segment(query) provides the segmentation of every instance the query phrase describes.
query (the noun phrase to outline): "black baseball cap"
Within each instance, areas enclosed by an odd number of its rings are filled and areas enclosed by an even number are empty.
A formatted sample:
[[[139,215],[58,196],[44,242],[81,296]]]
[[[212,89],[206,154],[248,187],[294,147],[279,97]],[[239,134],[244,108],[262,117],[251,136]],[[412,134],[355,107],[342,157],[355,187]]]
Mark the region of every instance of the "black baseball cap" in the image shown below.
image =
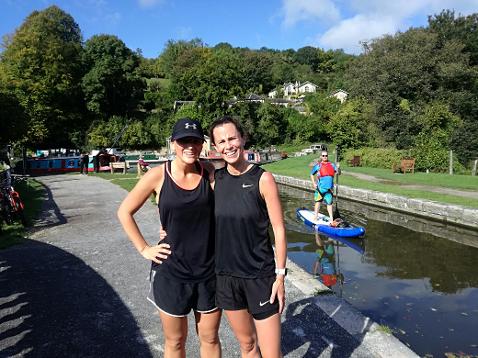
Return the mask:
[[[204,141],[204,135],[202,127],[199,121],[193,119],[187,118],[183,118],[178,120],[174,126],[172,132],[171,141],[175,141],[175,140],[187,137],[193,137],[198,138]]]

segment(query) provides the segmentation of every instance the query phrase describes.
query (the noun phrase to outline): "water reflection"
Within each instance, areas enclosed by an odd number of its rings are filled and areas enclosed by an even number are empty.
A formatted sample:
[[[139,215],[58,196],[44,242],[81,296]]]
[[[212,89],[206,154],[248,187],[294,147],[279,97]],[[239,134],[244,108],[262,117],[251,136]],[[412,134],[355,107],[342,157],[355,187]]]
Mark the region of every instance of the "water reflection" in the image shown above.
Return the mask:
[[[367,228],[365,239],[345,243],[333,238],[319,237],[295,218],[296,207],[312,206],[314,194],[282,186],[280,190],[285,213],[289,248],[289,258],[311,274],[318,273],[317,279],[322,279],[321,272],[329,272],[337,277],[329,281],[331,288],[365,314],[381,324],[389,326],[398,338],[408,344],[420,355],[442,356],[448,352],[478,355],[478,338],[474,327],[478,318],[478,232],[446,224],[434,222],[404,214],[340,200],[339,207],[342,215],[349,221]],[[321,257],[328,260],[323,268],[320,261]]]
[[[331,288],[337,284],[338,281],[341,286],[343,285],[344,277],[340,271],[339,252],[339,247],[337,243],[329,237],[315,233],[315,239],[317,246],[315,251],[316,257],[312,270],[312,274],[320,280],[323,284],[329,288]],[[337,250],[335,249],[337,244]]]

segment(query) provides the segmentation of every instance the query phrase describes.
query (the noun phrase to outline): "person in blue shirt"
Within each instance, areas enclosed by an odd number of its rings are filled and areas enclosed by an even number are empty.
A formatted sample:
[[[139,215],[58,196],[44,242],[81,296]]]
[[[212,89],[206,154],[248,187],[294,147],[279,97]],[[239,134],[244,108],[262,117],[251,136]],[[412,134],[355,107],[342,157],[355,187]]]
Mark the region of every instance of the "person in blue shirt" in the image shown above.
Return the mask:
[[[315,234],[317,246],[316,253],[316,260],[313,267],[313,272],[314,276],[319,276],[322,283],[326,286],[330,288],[336,284],[337,280],[340,276],[336,269],[335,251],[334,244],[333,240],[324,236],[323,238],[317,231]]]
[[[338,166],[328,161],[328,151],[321,151],[321,161],[313,166],[310,173],[312,183],[315,188],[314,199],[315,204],[314,208],[315,216],[317,219],[321,202],[325,202],[330,219],[329,223],[331,224],[334,220],[333,215],[333,195],[334,177],[338,170]],[[315,176],[317,176],[317,181],[315,180]]]

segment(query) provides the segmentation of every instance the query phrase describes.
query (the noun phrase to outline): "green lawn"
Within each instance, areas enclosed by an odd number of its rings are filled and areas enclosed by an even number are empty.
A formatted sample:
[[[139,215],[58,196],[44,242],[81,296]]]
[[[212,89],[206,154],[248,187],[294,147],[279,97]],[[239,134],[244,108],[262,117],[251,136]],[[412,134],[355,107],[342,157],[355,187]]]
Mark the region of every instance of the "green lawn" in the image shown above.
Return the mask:
[[[387,183],[376,183],[360,179],[344,174],[339,177],[340,184],[352,187],[378,191],[400,195],[412,198],[417,198],[431,200],[451,204],[456,204],[478,209],[478,200],[473,198],[450,195],[428,191],[421,189],[411,189],[399,185],[402,184],[413,184],[456,189],[473,190],[478,190],[478,177],[459,175],[415,173],[416,174],[393,174],[391,170],[383,169],[360,167],[348,167],[342,164],[341,167],[344,171],[356,172],[375,176],[387,180]],[[317,154],[300,157],[291,158],[265,165],[264,168],[276,174],[294,177],[301,179],[310,180],[310,163],[317,158]],[[333,156],[329,159],[333,162]]]
[[[464,175],[454,175],[418,172],[411,174],[392,173],[391,169],[372,168],[362,167],[353,167],[341,166],[344,171],[360,173],[372,175],[383,179],[400,182],[398,183],[438,186],[449,188],[471,190],[478,190],[478,176]]]
[[[399,184],[410,184],[427,185],[446,188],[472,190],[478,190],[478,177],[458,175],[438,174],[433,173],[397,174],[392,173],[391,170],[383,169],[360,167],[349,167],[341,165],[344,171],[357,172],[372,175],[387,180],[387,183],[376,183],[360,179],[344,174],[339,177],[340,184],[352,187],[396,194],[411,198],[418,198],[451,204],[455,204],[474,208],[478,208],[478,200],[476,199],[439,193],[423,190],[406,188]],[[265,169],[277,174],[310,180],[310,164],[314,161],[318,159],[318,154],[290,158],[273,163],[264,165]],[[94,174],[120,186],[129,191],[133,188],[137,181],[136,174],[121,174],[100,173]],[[330,153],[330,161],[334,160],[333,153]]]
[[[37,216],[41,208],[43,197],[44,189],[41,183],[33,179],[29,179],[25,182],[20,182],[15,185],[16,190],[18,191],[25,206],[25,215],[28,224],[31,224],[33,218]],[[27,235],[27,231],[20,223],[16,223],[9,225],[2,223],[2,229],[0,233],[0,249],[2,249],[22,242]]]
[[[136,173],[119,174],[119,173],[112,174],[110,173],[104,172],[102,173],[89,173],[89,175],[91,175],[99,177],[112,182],[113,183],[129,191],[134,187],[138,180],[137,176],[136,178]]]

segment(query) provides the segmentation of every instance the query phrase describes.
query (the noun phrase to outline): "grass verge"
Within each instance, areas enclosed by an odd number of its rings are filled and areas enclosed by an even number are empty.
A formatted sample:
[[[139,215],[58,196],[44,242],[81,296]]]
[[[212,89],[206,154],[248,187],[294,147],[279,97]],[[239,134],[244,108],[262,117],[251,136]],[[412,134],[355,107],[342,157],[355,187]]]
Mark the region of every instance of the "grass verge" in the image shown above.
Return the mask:
[[[371,190],[399,195],[411,198],[430,200],[447,204],[460,205],[472,208],[478,208],[478,200],[473,198],[453,195],[428,191],[424,188],[410,189],[400,184],[412,184],[456,189],[461,190],[478,190],[478,177],[455,175],[429,173],[401,174],[393,174],[388,169],[366,168],[362,167],[356,168],[341,166],[345,170],[358,172],[378,177],[387,180],[387,183],[376,183],[365,180],[358,179],[349,175],[344,174],[339,177],[340,184],[356,188]],[[273,173],[293,177],[310,181],[310,163],[317,159],[317,154],[291,158],[265,165],[263,167]],[[333,157],[329,160],[333,161]]]
[[[41,208],[44,190],[43,186],[37,181],[33,179],[29,179],[24,182],[20,182],[15,185],[15,189],[19,192],[20,196],[24,203],[25,207],[25,216],[28,224],[31,225],[32,221],[38,214]],[[19,223],[15,223],[11,225],[3,224],[0,234],[0,249],[3,249],[19,243],[23,242],[27,234],[27,228],[25,228]]]
[[[130,173],[122,174],[100,173],[91,173],[88,175],[93,175],[102,178],[111,182],[123,188],[128,191],[132,191],[131,190],[135,185],[138,182],[139,178],[137,178],[136,174]]]

